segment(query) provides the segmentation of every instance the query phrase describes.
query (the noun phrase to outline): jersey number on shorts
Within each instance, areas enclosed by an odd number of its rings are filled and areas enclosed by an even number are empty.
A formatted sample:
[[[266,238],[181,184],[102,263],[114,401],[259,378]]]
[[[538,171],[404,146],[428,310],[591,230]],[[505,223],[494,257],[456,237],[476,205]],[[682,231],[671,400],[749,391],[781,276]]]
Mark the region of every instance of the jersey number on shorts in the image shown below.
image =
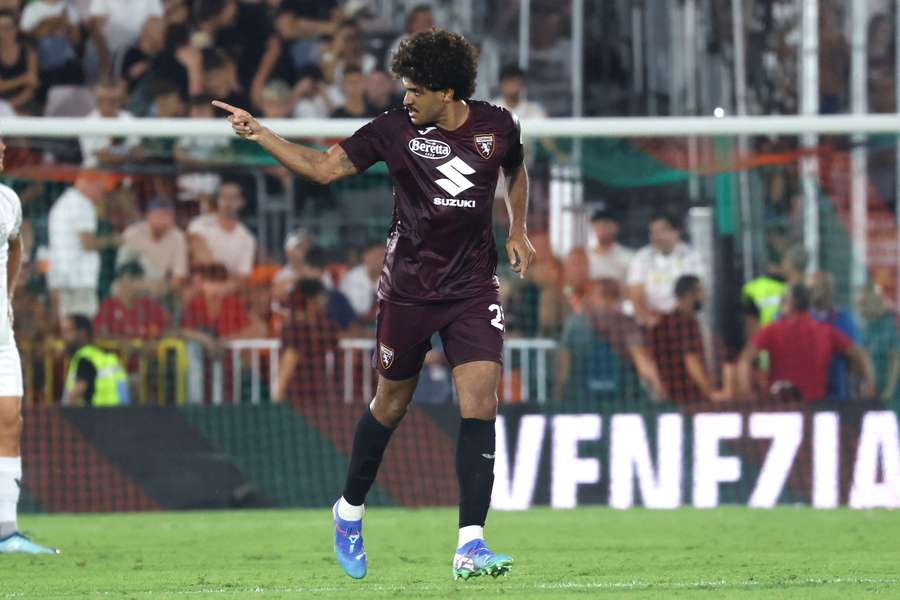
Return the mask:
[[[491,321],[491,325],[504,332],[504,325],[503,321],[504,319],[502,306],[498,304],[493,304],[489,306],[489,311],[496,313],[494,318]]]
[[[447,177],[435,180],[436,183],[449,193],[454,196],[476,185],[464,176],[474,174],[476,171],[461,159],[458,156],[449,161],[436,167],[438,171]]]

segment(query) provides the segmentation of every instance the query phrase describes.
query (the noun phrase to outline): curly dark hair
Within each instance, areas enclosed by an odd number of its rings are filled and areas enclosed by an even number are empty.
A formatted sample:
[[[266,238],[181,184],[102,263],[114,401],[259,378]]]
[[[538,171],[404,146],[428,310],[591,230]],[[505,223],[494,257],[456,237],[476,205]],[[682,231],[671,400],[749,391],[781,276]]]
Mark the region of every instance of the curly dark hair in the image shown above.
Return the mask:
[[[474,94],[477,69],[478,50],[460,34],[440,29],[432,29],[415,35],[402,42],[393,58],[391,68],[396,77],[405,78],[432,91],[453,89],[455,100],[467,100]]]

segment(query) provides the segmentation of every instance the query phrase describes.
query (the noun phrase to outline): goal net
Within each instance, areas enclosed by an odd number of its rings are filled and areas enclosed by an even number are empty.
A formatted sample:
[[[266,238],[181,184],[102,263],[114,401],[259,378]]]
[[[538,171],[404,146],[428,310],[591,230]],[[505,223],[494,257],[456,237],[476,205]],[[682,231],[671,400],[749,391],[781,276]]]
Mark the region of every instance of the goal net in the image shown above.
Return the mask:
[[[689,505],[807,503],[822,507],[900,506],[900,398],[898,148],[895,118],[874,117],[549,120],[524,123],[531,188],[528,228],[538,255],[523,279],[511,272],[504,251],[509,224],[500,181],[494,210],[504,334],[494,507],[515,509],[538,504],[670,507]],[[27,260],[14,299],[16,337],[25,374],[24,496],[32,510],[73,511],[234,506],[328,506],[341,489],[356,420],[375,392],[375,289],[393,209],[392,183],[384,163],[326,188],[298,179],[252,143],[235,139],[221,120],[104,122],[20,119],[4,122],[5,168],[2,178],[22,199]],[[451,367],[436,334],[426,355],[411,410],[393,440],[369,503],[414,506],[455,504],[457,492],[452,458],[459,412]],[[271,125],[289,139],[324,148],[354,131],[357,122],[287,121]],[[88,344],[124,373],[113,390],[81,364]],[[74,382],[93,381],[79,396]]]

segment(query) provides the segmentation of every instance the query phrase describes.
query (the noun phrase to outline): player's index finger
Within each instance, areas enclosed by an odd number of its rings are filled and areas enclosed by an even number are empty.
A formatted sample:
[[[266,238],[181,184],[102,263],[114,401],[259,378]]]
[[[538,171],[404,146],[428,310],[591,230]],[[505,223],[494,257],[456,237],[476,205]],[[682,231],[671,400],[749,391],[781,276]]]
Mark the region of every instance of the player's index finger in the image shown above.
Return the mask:
[[[212,105],[236,115],[240,112],[243,112],[242,109],[237,108],[229,104],[219,100],[212,100]]]

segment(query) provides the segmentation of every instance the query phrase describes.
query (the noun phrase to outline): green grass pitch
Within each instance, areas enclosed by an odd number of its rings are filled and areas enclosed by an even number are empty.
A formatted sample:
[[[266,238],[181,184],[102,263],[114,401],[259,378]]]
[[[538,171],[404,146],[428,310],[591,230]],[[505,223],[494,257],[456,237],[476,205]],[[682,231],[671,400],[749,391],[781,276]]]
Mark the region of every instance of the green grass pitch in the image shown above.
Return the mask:
[[[414,510],[374,509],[368,513],[365,532],[370,575],[358,582],[345,577],[332,558],[328,510],[294,510],[158,513],[66,516],[24,516],[21,526],[39,542],[58,545],[63,553],[57,557],[0,556],[0,599],[127,598],[131,599],[226,598],[443,598],[487,600],[497,598],[767,598],[900,598],[900,515],[886,511],[818,511],[806,508],[755,510],[734,507],[713,510],[619,511],[597,507],[557,512],[544,508],[512,513],[492,512],[487,529],[489,542],[495,550],[509,553],[517,560],[509,577],[453,582],[450,564],[455,543],[455,510],[445,509]]]

